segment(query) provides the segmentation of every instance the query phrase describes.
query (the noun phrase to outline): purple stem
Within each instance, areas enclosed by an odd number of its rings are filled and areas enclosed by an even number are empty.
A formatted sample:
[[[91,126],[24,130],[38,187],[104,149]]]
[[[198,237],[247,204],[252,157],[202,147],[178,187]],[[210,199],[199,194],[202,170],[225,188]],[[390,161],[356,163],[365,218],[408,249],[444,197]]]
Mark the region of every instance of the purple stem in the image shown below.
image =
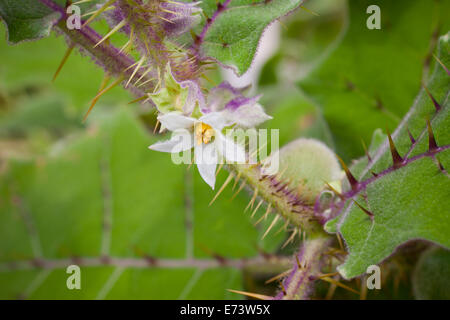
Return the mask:
[[[71,30],[67,29],[66,24],[68,17],[64,8],[63,8],[51,0],[37,0],[50,9],[61,14],[61,17],[56,26],[69,38],[70,42],[75,44],[83,51],[92,57],[96,63],[103,67],[107,72],[116,77],[122,75],[126,78],[131,76],[133,69],[128,67],[135,63],[135,60],[112,45],[105,42],[102,43],[97,46],[95,45],[103,38],[95,30],[88,26],[84,26],[79,30]],[[139,89],[130,85],[132,91],[137,95],[141,96],[145,95],[145,90]],[[143,74],[138,71],[134,77],[138,78]],[[150,91],[154,88],[148,86],[146,91]]]
[[[211,26],[216,20],[220,14],[224,12],[227,8],[228,5],[230,4],[231,0],[226,0],[222,3],[218,2],[217,6],[217,10],[214,13],[211,18],[207,19],[206,23],[197,39],[196,40],[196,49],[197,47],[197,50],[201,43],[203,43],[205,37],[207,32]]]
[[[313,291],[313,287],[322,266],[322,258],[325,251],[330,243],[330,238],[318,237],[319,238],[304,241],[297,255],[291,272],[283,281],[283,290],[278,293],[274,298],[276,300],[291,299],[301,300],[308,299]]]
[[[352,189],[342,194],[342,200],[338,204],[338,209],[336,213],[327,218],[321,214],[322,209],[320,205],[320,193],[317,197],[315,202],[314,207],[315,214],[318,220],[321,224],[325,224],[329,220],[337,216],[344,207],[346,201],[354,197],[367,188],[368,185],[385,176],[399,169],[404,167],[413,162],[419,160],[423,158],[428,157],[434,158],[437,154],[446,150],[450,149],[450,145],[445,145],[432,150],[430,150],[424,153],[417,155],[413,157],[404,159],[400,166],[391,166],[376,175],[369,178],[363,181],[359,182],[355,189]],[[406,154],[410,154],[410,153],[416,144],[414,143],[411,148]]]

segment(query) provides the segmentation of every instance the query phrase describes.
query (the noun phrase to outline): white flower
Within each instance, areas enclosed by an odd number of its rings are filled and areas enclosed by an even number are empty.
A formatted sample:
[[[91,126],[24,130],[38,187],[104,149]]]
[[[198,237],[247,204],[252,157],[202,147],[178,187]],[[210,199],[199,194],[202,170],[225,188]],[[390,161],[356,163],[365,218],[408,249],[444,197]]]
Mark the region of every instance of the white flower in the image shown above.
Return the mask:
[[[228,82],[224,82],[211,90],[208,96],[206,107],[202,111],[203,113],[214,112],[220,112],[223,118],[224,118],[231,123],[243,128],[251,128],[273,118],[265,114],[263,107],[258,102],[261,96],[249,97],[245,97],[241,92],[241,91],[233,87]]]
[[[181,115],[175,112],[159,115],[158,119],[164,127],[173,132],[172,138],[166,141],[153,144],[148,148],[157,151],[173,153],[177,153],[194,148],[194,161],[197,165],[200,174],[207,184],[214,189],[217,163],[218,164],[224,156],[227,162],[246,163],[246,156],[244,148],[236,143],[231,139],[222,134],[223,128],[232,124],[224,118],[222,113],[216,112],[211,112],[203,116],[198,119]]]

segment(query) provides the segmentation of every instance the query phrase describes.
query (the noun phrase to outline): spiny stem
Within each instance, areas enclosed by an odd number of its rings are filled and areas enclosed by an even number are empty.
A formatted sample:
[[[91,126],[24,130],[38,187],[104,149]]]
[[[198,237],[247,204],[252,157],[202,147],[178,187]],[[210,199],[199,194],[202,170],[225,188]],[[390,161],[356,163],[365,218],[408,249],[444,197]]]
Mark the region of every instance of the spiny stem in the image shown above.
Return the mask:
[[[103,42],[99,44],[103,37],[98,34],[95,30],[88,26],[84,26],[81,30],[69,30],[66,25],[66,21],[68,17],[64,9],[51,0],[37,0],[54,11],[60,13],[61,17],[59,22],[54,27],[64,34],[69,42],[69,45],[74,45],[83,52],[89,55],[98,64],[105,69],[107,73],[114,77],[124,76],[124,79],[128,79],[135,70],[126,69],[136,61],[130,56],[126,54],[119,49],[108,43]],[[130,91],[139,96],[143,96],[147,92],[153,91],[154,87],[150,81],[147,85],[140,88],[130,85]],[[142,76],[142,70],[135,73],[138,77]],[[147,75],[151,78],[153,76]]]
[[[295,191],[291,190],[274,176],[268,176],[263,174],[259,165],[253,165],[231,164],[228,166],[229,170],[240,176],[244,183],[248,185],[254,190],[259,190],[252,200],[255,203],[256,196],[260,197],[286,220],[296,227],[300,227],[308,233],[320,232],[321,228],[314,214],[314,209],[313,204],[308,202],[306,199],[302,199]]]
[[[284,280],[282,284],[282,289],[275,298],[277,300],[301,300],[308,299],[313,289],[314,283],[318,274],[320,274],[321,262],[323,254],[327,250],[331,240],[329,237],[324,237],[320,236],[316,238],[304,241],[298,253],[295,257],[294,265],[291,272]]]

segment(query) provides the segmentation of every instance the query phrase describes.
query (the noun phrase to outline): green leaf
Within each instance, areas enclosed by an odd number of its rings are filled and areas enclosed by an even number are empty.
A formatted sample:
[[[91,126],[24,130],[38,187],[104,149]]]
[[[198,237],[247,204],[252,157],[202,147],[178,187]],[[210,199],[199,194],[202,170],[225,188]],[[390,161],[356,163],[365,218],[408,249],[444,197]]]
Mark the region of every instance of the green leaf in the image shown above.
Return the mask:
[[[201,47],[205,55],[211,57],[224,64],[236,67],[238,75],[242,75],[250,66],[257,49],[261,37],[266,27],[275,20],[289,13],[300,6],[303,0],[274,0],[270,1],[262,0],[257,1],[251,0],[227,0],[222,2],[225,9],[219,12],[217,16],[208,27]],[[207,0],[202,6],[206,14],[211,17],[216,9],[216,0]]]
[[[349,253],[346,262],[337,268],[345,278],[350,278],[363,274],[369,265],[376,264],[392,254],[399,245],[413,239],[425,239],[450,248],[450,222],[448,218],[450,203],[450,178],[447,171],[450,166],[450,103],[448,99],[450,94],[450,77],[441,65],[437,64],[427,86],[431,94],[440,105],[438,112],[425,90],[421,90],[412,107],[392,136],[397,150],[404,160],[403,164],[398,167],[394,167],[388,142],[386,138],[376,152],[372,154],[372,159],[363,171],[355,170],[356,177],[360,182],[356,191],[347,191],[348,199],[342,203],[342,213],[334,220],[328,222],[325,229],[330,232],[338,231],[345,239]],[[439,39],[439,59],[446,66],[450,65],[449,44],[449,33]],[[426,122],[430,118],[431,127],[439,148],[431,152],[429,148],[429,135]],[[374,215],[372,220],[354,201]],[[409,140],[408,129],[416,140],[414,144]],[[373,177],[372,172],[378,176]],[[439,162],[444,168],[440,168]]]
[[[414,272],[412,280],[414,292],[416,299],[425,300],[437,300],[435,299],[450,300],[450,251],[437,247],[433,247],[422,254]]]
[[[159,299],[196,298],[213,299],[240,298],[235,294],[228,293],[226,289],[242,289],[241,270],[221,264],[217,254],[227,261],[244,258],[251,259],[257,257],[259,247],[269,253],[275,251],[286,236],[283,232],[275,237],[269,235],[263,243],[260,239],[263,231],[256,229],[244,211],[248,198],[243,192],[232,201],[228,201],[234,192],[228,187],[211,207],[207,205],[215,194],[200,178],[194,166],[189,170],[172,162],[169,154],[150,151],[147,147],[162,137],[149,135],[130,112],[124,110],[116,111],[109,109],[107,115],[91,118],[91,125],[83,134],[66,138],[55,145],[48,156],[32,160],[11,160],[0,181],[0,298],[61,299]],[[81,290],[67,290],[66,266],[79,263],[81,270]],[[214,265],[205,269],[195,267],[195,262],[205,261]],[[157,265],[169,260],[170,266]],[[220,175],[217,183],[223,182],[225,177]]]
[[[60,18],[60,14],[52,11],[38,1],[34,0],[0,0],[0,16],[7,26],[8,32],[8,43],[15,44],[27,40],[36,40],[48,36],[53,26],[58,20]],[[57,0],[55,2],[64,6],[66,0]]]
[[[395,128],[408,110],[422,82],[423,70],[427,71],[428,62],[433,63],[432,50],[436,41],[435,35],[441,30],[445,33],[450,28],[450,22],[445,13],[450,11],[450,1],[416,1],[362,0],[360,1],[349,1],[348,27],[341,40],[324,60],[320,67],[300,82],[300,87],[321,106],[325,117],[335,138],[337,152],[346,161],[362,155],[361,138],[367,142],[376,128]],[[366,21],[370,15],[365,13],[368,5],[379,5],[381,12],[381,30],[369,30],[366,26]]]

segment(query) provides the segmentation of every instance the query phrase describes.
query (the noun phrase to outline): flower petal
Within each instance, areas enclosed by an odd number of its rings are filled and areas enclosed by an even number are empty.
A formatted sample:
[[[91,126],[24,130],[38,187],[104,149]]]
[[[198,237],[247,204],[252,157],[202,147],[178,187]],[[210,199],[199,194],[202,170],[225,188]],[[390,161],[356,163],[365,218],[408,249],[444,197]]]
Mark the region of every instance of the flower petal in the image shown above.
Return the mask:
[[[240,163],[242,164],[246,162],[246,155],[244,147],[236,143],[236,142],[220,133],[216,133],[215,137],[217,137],[215,141],[216,147],[220,155],[223,155],[228,162]]]
[[[196,6],[202,2],[187,3],[179,1],[166,1],[168,2],[161,1],[160,6],[164,11],[158,13],[165,19],[160,21],[164,27],[164,31],[166,32],[167,36],[178,36],[186,32],[201,21],[201,15],[202,9]]]
[[[174,131],[178,129],[187,129],[192,127],[196,121],[196,119],[184,116],[180,114],[175,112],[170,112],[172,113],[165,114],[158,116],[158,119],[164,127],[171,131]]]
[[[222,112],[211,112],[201,117],[199,120],[200,121],[211,126],[211,127],[217,131],[221,131],[224,127],[231,125],[232,123],[223,116]]]
[[[227,126],[232,124],[236,124],[241,127],[248,128],[254,127],[267,120],[273,119],[265,113],[263,108],[258,102],[261,96],[245,97],[239,89],[232,87],[228,82],[224,82],[212,89],[209,94],[207,100],[207,107],[201,110],[205,114],[217,113],[221,114],[222,122]],[[222,129],[223,127],[217,129]]]
[[[194,144],[193,134],[186,130],[180,130],[173,134],[173,136],[168,141],[158,142],[150,146],[149,145],[149,149],[162,152],[176,153],[191,149]]]
[[[253,100],[248,100],[250,102],[234,108],[227,108],[223,111],[224,115],[223,115],[229,122],[236,123],[239,127],[249,128],[254,127],[267,120],[272,119],[272,117],[268,116],[264,111],[261,105]]]
[[[183,88],[188,88],[188,93],[185,104],[184,109],[184,113],[190,115],[194,110],[197,105],[199,106],[200,110],[204,109],[205,107],[205,102],[203,94],[200,89],[198,85],[198,84],[193,81],[189,80],[187,80],[180,83]]]
[[[223,110],[227,102],[235,98],[235,97],[242,96],[241,92],[237,89],[233,87],[227,82],[222,82],[221,84],[211,89],[209,94],[207,98],[207,107],[204,111],[204,113],[214,112],[218,112]]]
[[[212,190],[214,188],[216,176],[216,168],[218,160],[217,152],[213,143],[208,144],[202,144],[195,147],[195,162],[201,176],[207,184],[211,186]]]

